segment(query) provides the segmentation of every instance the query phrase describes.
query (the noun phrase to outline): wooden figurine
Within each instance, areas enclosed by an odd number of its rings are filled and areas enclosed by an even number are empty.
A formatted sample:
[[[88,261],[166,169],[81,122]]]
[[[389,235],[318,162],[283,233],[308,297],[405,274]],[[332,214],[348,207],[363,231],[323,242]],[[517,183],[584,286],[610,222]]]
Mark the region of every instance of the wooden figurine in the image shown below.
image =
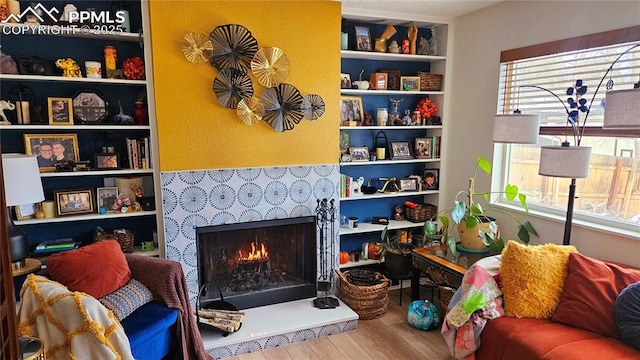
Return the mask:
[[[412,22],[409,28],[408,27],[408,32],[407,32],[410,43],[410,51],[409,49],[410,54],[416,54],[416,45],[417,41],[418,29]]]

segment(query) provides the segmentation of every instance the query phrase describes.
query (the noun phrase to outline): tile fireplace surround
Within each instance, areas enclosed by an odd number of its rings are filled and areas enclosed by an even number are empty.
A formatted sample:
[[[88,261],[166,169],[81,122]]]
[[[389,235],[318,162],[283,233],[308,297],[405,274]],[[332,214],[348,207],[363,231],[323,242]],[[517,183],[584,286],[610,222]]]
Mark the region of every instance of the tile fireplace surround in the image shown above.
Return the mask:
[[[339,169],[338,164],[294,166],[161,172],[165,246],[166,258],[181,263],[186,277],[191,303],[195,308],[198,287],[196,235],[195,227],[304,216],[315,215],[316,199],[334,199],[337,208],[339,197]],[[243,326],[237,333],[224,337],[215,332],[203,331],[203,337],[207,350],[217,359],[355,329],[357,324],[357,314],[342,303],[337,309],[320,310],[312,307],[311,298],[286,303],[248,309]],[[339,251],[338,224],[335,224],[336,257]]]

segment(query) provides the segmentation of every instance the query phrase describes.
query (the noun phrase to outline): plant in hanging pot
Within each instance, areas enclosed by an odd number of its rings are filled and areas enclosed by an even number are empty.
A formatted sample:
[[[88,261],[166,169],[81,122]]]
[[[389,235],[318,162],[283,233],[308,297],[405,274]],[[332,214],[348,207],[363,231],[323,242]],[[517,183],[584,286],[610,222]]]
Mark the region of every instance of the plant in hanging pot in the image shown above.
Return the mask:
[[[381,233],[381,238],[380,257],[385,259],[385,267],[388,273],[399,276],[407,275],[412,269],[412,262],[411,253],[415,247],[409,243],[404,243],[400,241],[400,229],[394,236],[390,236],[388,228],[386,226]]]
[[[532,235],[538,237],[537,231],[529,221],[523,222],[507,211],[497,207],[491,201],[490,196],[492,192],[477,192],[475,186],[478,168],[487,174],[491,174],[491,163],[485,158],[480,155],[477,159],[473,177],[469,178],[469,185],[467,189],[457,193],[454,202],[454,207],[443,210],[426,222],[423,228],[424,238],[429,239],[435,236],[437,230],[436,220],[442,224],[441,230],[444,241],[448,246],[450,251],[455,254],[457,250],[457,243],[450,231],[453,227],[457,226],[463,247],[471,251],[482,251],[490,249],[500,253],[506,244],[501,235],[495,219],[486,215],[487,211],[504,214],[512,218],[517,224],[517,236],[523,243],[528,244]],[[493,192],[504,196],[507,200],[511,201],[518,198],[521,206],[527,213],[526,195],[520,193],[517,185],[507,184],[503,192]],[[484,207],[474,199],[481,196],[486,204]]]

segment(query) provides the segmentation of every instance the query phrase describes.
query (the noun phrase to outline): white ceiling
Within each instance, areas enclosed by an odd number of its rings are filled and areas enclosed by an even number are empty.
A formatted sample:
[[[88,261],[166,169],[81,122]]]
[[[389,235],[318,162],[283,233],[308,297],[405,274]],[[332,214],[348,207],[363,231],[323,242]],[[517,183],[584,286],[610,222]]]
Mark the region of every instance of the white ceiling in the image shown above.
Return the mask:
[[[361,9],[377,11],[388,11],[396,13],[411,14],[417,14],[440,17],[454,18],[492,5],[505,0],[495,0],[491,1],[487,0],[342,0],[343,6],[352,9]]]

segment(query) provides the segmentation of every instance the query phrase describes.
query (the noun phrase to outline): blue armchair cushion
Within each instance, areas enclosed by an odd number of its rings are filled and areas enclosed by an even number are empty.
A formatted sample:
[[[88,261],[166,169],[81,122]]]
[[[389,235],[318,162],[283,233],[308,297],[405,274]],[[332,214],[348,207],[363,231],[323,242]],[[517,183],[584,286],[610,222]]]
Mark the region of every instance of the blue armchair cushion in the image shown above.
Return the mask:
[[[151,301],[136,310],[120,322],[128,338],[133,356],[137,360],[143,360],[162,359],[171,353],[176,347],[176,323],[178,316],[178,309],[169,308],[159,301]]]
[[[97,300],[110,310],[111,310],[118,320],[121,321],[143,305],[149,302],[153,299],[153,295],[149,289],[137,280],[133,279],[126,283],[126,284],[110,294]]]

